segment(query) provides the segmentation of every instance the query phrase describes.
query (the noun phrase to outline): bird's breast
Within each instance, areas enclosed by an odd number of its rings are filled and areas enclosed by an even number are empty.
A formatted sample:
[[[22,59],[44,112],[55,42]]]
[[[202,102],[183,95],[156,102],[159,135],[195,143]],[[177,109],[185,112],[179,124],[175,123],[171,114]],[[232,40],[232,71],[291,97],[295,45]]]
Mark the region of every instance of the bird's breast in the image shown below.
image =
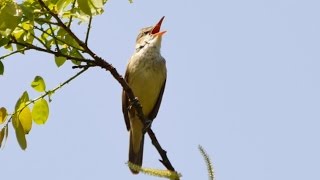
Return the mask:
[[[127,68],[128,74],[128,82],[133,91],[135,95],[139,100],[142,106],[144,114],[147,116],[152,110],[158,98],[161,89],[163,85],[166,78],[166,71],[165,60],[160,56],[140,56],[135,53],[130,60]]]

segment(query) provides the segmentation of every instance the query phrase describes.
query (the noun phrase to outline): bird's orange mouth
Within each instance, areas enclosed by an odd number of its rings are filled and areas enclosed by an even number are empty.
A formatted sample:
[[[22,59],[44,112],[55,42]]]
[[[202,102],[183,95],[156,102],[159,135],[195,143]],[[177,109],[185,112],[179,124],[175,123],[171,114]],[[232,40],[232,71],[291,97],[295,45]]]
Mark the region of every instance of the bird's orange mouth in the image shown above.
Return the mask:
[[[154,27],[151,32],[152,35],[157,35],[155,36],[162,35],[167,32],[165,31],[161,31],[160,33],[161,25],[165,17],[164,15],[160,20]]]

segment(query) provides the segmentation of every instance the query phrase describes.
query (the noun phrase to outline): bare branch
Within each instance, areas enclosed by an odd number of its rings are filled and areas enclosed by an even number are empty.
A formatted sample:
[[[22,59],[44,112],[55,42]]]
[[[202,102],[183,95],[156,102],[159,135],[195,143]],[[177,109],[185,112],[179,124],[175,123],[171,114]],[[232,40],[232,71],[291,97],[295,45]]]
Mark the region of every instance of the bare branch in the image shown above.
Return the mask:
[[[25,48],[15,51],[0,57],[0,61],[2,59],[4,59],[8,57],[17,53],[22,53],[27,50],[29,50],[29,48],[25,47]]]
[[[85,40],[85,44],[88,45],[88,40],[91,27],[92,20],[92,16],[90,16],[89,23],[88,24],[86,36]]]
[[[94,67],[98,65],[92,64],[87,63],[89,64],[75,66],[72,66],[72,69],[80,69]]]
[[[72,19],[73,21],[73,17],[71,14],[67,27],[70,28],[71,27]],[[76,0],[74,0],[72,5],[71,9],[74,9],[75,8]]]
[[[152,143],[156,148],[160,155],[162,159],[163,160],[159,160],[167,169],[171,171],[175,171],[175,170],[168,158],[166,154],[168,153],[163,149],[162,148],[157,139],[154,133],[150,127],[147,131],[149,136],[152,141]]]

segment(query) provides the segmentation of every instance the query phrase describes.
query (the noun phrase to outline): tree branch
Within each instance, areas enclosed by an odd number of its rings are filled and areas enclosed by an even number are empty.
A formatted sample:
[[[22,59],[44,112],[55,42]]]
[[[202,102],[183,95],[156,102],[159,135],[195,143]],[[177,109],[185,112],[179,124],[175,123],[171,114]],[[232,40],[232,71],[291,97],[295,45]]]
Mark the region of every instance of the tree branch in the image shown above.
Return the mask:
[[[163,160],[159,160],[168,170],[175,171],[175,170],[168,158],[166,154],[168,153],[163,149],[162,148],[157,139],[152,129],[150,127],[147,131],[149,136],[152,141],[152,143],[156,148],[160,155],[162,159]]]
[[[13,43],[25,47],[24,51],[25,50],[33,49],[35,50],[52,54],[58,57],[64,57],[69,60],[72,60],[80,62],[84,62],[88,64],[90,64],[94,63],[94,60],[81,58],[75,57],[68,55],[61,53],[63,52],[57,51],[53,51],[49,49],[45,49],[34,45],[25,43],[19,42],[14,39],[12,39],[14,40],[8,43]],[[17,52],[16,50],[15,52]],[[19,50],[18,52],[20,52]]]

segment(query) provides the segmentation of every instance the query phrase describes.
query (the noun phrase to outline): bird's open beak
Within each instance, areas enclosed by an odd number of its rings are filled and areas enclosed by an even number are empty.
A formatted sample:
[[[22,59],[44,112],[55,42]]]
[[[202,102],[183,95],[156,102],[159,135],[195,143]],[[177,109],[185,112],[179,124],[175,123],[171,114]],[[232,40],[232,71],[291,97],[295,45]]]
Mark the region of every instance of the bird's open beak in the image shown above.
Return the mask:
[[[161,25],[163,20],[165,17],[164,15],[160,20],[154,27],[151,32],[152,35],[159,36],[164,35],[162,34],[166,33],[166,31],[162,31],[160,32]]]

